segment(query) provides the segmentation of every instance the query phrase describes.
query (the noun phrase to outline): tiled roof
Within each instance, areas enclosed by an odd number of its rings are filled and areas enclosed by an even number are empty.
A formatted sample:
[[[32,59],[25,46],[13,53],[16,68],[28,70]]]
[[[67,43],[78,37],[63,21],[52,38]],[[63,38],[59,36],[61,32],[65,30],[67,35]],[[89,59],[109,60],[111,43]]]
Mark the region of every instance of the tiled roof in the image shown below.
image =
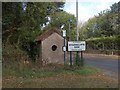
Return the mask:
[[[54,33],[59,33],[57,34],[61,35],[60,31],[56,28],[52,28],[48,30],[43,33],[34,40],[37,41],[43,41],[44,40]]]

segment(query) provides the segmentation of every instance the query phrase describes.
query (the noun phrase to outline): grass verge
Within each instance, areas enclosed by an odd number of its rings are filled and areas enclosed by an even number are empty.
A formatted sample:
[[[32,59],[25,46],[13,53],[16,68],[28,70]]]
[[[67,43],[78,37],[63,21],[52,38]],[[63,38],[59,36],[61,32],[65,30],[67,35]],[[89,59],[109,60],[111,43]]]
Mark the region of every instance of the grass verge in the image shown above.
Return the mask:
[[[3,67],[3,88],[112,88],[117,87],[117,82],[108,77],[107,77],[103,75],[102,74],[99,69],[97,69],[91,66],[86,66],[83,68],[76,67],[74,66],[72,67],[60,65],[49,64],[48,66],[43,67],[39,68],[35,67],[29,68],[31,67],[18,68],[8,67],[10,68]]]
[[[20,67],[14,67],[15,65],[13,66],[3,67],[3,75],[4,77],[7,76],[5,77],[10,76],[16,76],[21,77],[19,76],[26,77],[42,77],[53,76],[61,73],[64,74],[78,74],[85,75],[94,74],[98,72],[98,69],[95,68],[90,66],[86,66],[82,68],[77,67],[73,66],[72,67],[68,66],[58,65],[52,64],[48,64],[50,65],[43,67],[39,68],[31,67],[33,68],[24,66],[21,68],[22,67],[18,68]]]

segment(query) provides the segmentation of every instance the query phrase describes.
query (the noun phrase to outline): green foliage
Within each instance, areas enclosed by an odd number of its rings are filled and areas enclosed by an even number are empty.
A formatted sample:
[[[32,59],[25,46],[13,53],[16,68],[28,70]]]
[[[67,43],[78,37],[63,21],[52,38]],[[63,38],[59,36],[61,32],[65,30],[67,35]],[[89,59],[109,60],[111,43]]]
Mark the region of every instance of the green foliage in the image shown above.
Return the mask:
[[[39,44],[36,43],[31,41],[32,42],[24,42],[24,43],[21,47],[22,50],[26,52],[29,57],[29,59],[33,59],[32,60],[35,64],[35,60],[38,58],[39,54],[39,48],[40,50]]]
[[[7,73],[5,74],[10,75],[16,74],[16,70],[20,68],[21,67],[19,63],[22,61],[28,60],[28,58],[26,52],[25,52],[21,50],[15,45],[7,45],[7,48],[4,44],[3,44],[2,48],[3,46],[2,50],[2,65],[3,69],[2,67],[3,71],[6,69],[3,68],[7,68],[7,71],[6,71]]]
[[[118,11],[119,13],[119,6],[118,8],[119,3],[118,1],[118,3],[114,3],[110,8],[110,10],[105,10],[100,12],[99,15],[95,16],[94,17],[89,19],[88,22],[87,22],[82,26],[81,31],[82,33],[80,37],[81,39],[86,41],[87,43],[87,50],[100,50],[100,52],[108,54],[111,53],[116,53],[116,50],[119,50],[119,39],[120,31],[119,26],[120,28],[118,16],[119,15]],[[111,51],[108,51],[109,50]]]
[[[22,17],[21,15],[22,13],[22,3],[20,2],[13,2],[15,3],[9,2],[3,2],[2,4],[3,5],[1,6],[5,8],[2,8],[2,19],[3,31],[7,30],[8,29],[16,27],[20,27],[22,20],[21,21]]]
[[[15,42],[16,44],[19,35],[17,29],[20,28],[21,24],[22,26],[22,13],[23,15],[22,8],[22,3],[20,2],[16,3],[18,2],[12,3],[14,2],[3,2],[2,5],[2,39],[3,43],[9,42],[8,41],[10,38],[12,42],[11,43]]]
[[[99,41],[105,42],[114,41],[114,42],[118,39],[117,36],[113,36],[109,37],[99,37],[86,39],[86,41],[96,41],[101,42]]]
[[[99,71],[100,70],[91,66],[85,66],[85,67],[81,69],[77,69],[74,71],[78,74],[86,75],[93,74]]]
[[[2,19],[3,33],[2,31],[3,37],[3,42],[6,46],[7,47],[8,42],[9,44],[19,46],[22,50],[26,51],[26,52],[33,61],[35,61],[35,59],[38,54],[39,49],[37,44],[34,41],[36,37],[42,33],[41,28],[42,26],[48,22],[48,19],[45,17],[48,17],[48,15],[52,16],[56,12],[61,12],[63,8],[64,4],[64,2],[38,2],[40,3],[36,2],[6,2],[2,3]]]
[[[68,39],[73,40],[75,40],[75,33],[76,21],[77,21],[74,15],[72,15],[64,11],[62,12],[57,12],[53,15],[51,16],[51,20],[49,25],[48,24],[48,28],[50,26],[52,27],[56,27],[61,30],[61,26],[64,25],[64,26],[63,30],[64,28],[67,32],[67,39],[70,40]]]
[[[118,46],[118,50],[120,50],[120,42],[119,44],[120,40],[120,36],[119,34],[116,38],[117,46]],[[120,51],[119,54],[120,56]]]
[[[80,37],[80,38],[85,39],[91,38],[94,37],[108,37],[106,36],[110,37],[108,36],[120,35],[119,22],[118,15],[119,17],[118,13],[119,15],[118,11],[119,11],[118,3],[114,3],[110,8],[111,8],[110,10],[106,10],[102,11],[96,16],[93,16],[95,17],[89,19],[83,26],[81,29],[82,33],[83,32]]]
[[[76,53],[75,62],[76,65],[80,66],[80,57],[78,53]]]
[[[17,45],[7,45],[7,46],[3,44],[2,45],[2,54],[3,62],[6,61],[4,62],[8,61],[9,63],[9,60],[12,64],[13,61],[19,61],[23,58],[26,59],[27,55],[25,52],[20,49],[19,48]]]
[[[70,67],[71,66],[67,66],[63,67],[62,65],[53,64],[49,64],[46,66],[39,68],[35,67],[35,65],[29,62],[29,64],[22,64],[22,62],[14,62],[11,64],[7,63],[9,64],[7,66],[3,65],[3,72],[4,70],[3,74],[5,78],[6,77],[9,75],[10,76],[15,76],[20,77],[18,76],[23,77],[32,77],[30,78],[37,77],[43,77],[54,76],[60,74],[72,74],[87,75],[94,74],[98,72],[99,72],[99,70],[93,67],[87,66],[86,66],[82,68],[74,66]],[[21,64],[22,66],[19,65]]]
[[[103,52],[107,53],[111,53],[111,51],[104,51],[107,50],[112,50],[113,53],[113,51],[116,52],[115,50],[119,50],[119,43],[120,39],[119,41],[119,36],[112,36],[110,37],[102,37],[92,38],[86,39],[87,45],[87,50],[92,50],[90,49],[97,50],[103,50],[100,52],[104,53]]]
[[[75,64],[78,66],[83,67],[84,65],[84,58],[82,56],[81,58],[78,52],[76,54],[75,60]],[[81,53],[82,53],[82,52],[81,51]]]

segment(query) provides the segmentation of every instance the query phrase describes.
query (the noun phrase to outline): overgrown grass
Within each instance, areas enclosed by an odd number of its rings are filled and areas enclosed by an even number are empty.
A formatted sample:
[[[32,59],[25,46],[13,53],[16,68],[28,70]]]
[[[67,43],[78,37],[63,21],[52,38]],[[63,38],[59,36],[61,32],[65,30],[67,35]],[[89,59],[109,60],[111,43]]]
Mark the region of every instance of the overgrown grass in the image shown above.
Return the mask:
[[[8,88],[29,88],[27,87],[32,88],[106,88],[113,87],[111,88],[117,87],[117,82],[108,77],[103,76],[100,72],[99,74],[99,70],[93,67],[89,66],[85,66],[84,68],[63,66],[56,65],[52,64],[53,65],[43,67],[41,68],[27,68],[17,69],[4,68],[3,73],[3,88],[7,87]]]
[[[46,66],[42,67],[39,68],[35,65],[31,63],[27,64],[23,64],[22,62],[22,66],[20,65],[21,63],[15,62],[12,64],[3,66],[3,84],[2,82],[3,88],[38,88],[110,88],[108,87],[112,88],[117,87],[117,82],[108,77],[102,75],[99,69],[97,69],[91,66],[84,66],[83,68],[77,67],[79,66],[74,66],[70,67],[69,65],[63,66],[65,65],[55,64],[50,64]]]
[[[35,67],[34,65],[30,67],[29,65],[24,65],[21,67],[20,68],[19,64],[15,63],[10,66],[9,65],[5,67],[3,65],[3,76],[11,76],[9,75],[13,76],[17,76],[28,77],[40,77],[44,76],[42,77],[53,76],[59,74],[78,74],[85,75],[94,74],[98,72],[98,69],[94,68],[95,67],[86,66],[82,68],[77,67],[73,66],[72,67],[68,66],[58,65],[52,64],[39,68]],[[16,64],[19,66],[14,65]]]

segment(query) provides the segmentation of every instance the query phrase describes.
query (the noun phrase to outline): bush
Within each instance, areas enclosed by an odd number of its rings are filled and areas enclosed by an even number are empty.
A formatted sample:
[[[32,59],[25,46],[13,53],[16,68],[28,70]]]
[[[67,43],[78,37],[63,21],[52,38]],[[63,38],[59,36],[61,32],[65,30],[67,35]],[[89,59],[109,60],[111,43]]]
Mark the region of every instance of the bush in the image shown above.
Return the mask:
[[[86,39],[87,45],[87,49],[90,50],[119,50],[119,48],[117,47],[119,47],[118,43],[119,39],[119,36],[113,36],[109,37],[104,37],[92,38]]]
[[[19,70],[20,63],[28,60],[28,57],[26,53],[18,48],[16,45],[12,45],[8,44],[10,45],[3,45],[2,50],[2,63],[3,69],[6,68],[13,68],[17,67]]]
[[[80,57],[78,52],[77,54],[76,52],[75,63],[76,65],[82,67],[84,66],[84,61],[83,57]]]
[[[33,62],[35,62],[36,59],[39,54],[39,48],[40,50],[39,45],[40,44],[35,43],[37,42],[29,41],[30,42],[26,41],[28,42],[22,42],[22,44],[20,46],[21,49],[26,52],[29,57],[32,61]]]

